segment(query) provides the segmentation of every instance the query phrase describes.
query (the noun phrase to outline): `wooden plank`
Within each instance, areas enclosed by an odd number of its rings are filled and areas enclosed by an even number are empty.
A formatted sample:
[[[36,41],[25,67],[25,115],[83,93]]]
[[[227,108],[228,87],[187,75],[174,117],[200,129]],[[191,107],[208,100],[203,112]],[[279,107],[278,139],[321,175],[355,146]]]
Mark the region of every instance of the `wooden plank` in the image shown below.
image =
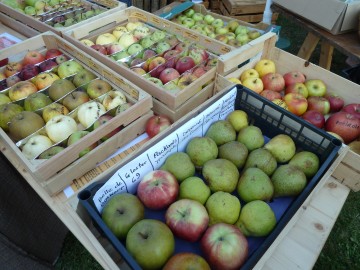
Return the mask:
[[[262,0],[253,0],[255,1],[249,0],[223,0],[222,3],[229,13],[231,15],[245,14],[254,13],[263,13],[265,6],[266,1]]]
[[[299,51],[297,55],[298,56],[306,60],[309,60],[320,39],[319,37],[310,32],[311,33],[308,33],[301,47],[300,47]]]
[[[334,47],[325,41],[322,41],[321,44],[321,49],[319,62],[319,66],[320,66],[330,71],[332,59]]]

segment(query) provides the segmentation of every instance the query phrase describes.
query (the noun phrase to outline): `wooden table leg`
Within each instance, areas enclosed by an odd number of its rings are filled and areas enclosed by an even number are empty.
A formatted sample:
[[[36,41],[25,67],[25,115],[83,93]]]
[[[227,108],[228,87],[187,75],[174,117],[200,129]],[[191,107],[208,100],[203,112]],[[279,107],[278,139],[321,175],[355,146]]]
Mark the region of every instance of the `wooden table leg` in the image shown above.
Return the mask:
[[[298,56],[306,60],[309,60],[320,39],[320,38],[313,34],[309,32],[304,41],[297,55]]]
[[[327,42],[322,41],[321,44],[321,51],[320,55],[319,66],[320,66],[328,70],[330,70],[332,61],[332,58],[334,47],[332,46]]]

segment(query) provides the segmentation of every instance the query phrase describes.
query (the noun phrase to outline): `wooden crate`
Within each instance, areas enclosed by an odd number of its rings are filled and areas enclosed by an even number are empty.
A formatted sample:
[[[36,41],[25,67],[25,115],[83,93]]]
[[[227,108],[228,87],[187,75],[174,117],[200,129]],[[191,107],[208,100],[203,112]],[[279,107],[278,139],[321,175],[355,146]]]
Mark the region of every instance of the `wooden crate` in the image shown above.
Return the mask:
[[[61,36],[62,32],[77,26],[86,24],[92,20],[98,18],[100,18],[118,10],[122,10],[128,6],[126,4],[116,0],[93,0],[89,1],[83,0],[81,1],[90,5],[99,5],[102,9],[107,10],[100,14],[80,22],[68,27],[62,27],[56,28],[49,25],[31,16],[27,15],[4,4],[0,2],[0,8],[1,12],[5,13],[10,17],[21,22],[26,25],[31,27],[42,33],[47,31],[51,31]]]
[[[91,55],[112,69],[133,82],[146,91],[170,109],[174,111],[189,100],[192,97],[198,93],[202,87],[215,78],[215,67],[207,72],[188,86],[176,93],[167,91],[151,82],[145,78],[136,74],[131,70],[118,63],[106,56],[101,54],[80,42],[81,39],[92,37],[104,32],[111,31],[118,25],[122,25],[129,21],[142,21],[151,25],[159,29],[164,29],[171,34],[175,34],[184,37],[192,42],[203,46],[214,53],[221,54],[229,51],[230,47],[223,44],[223,43],[193,34],[191,31],[167,20],[162,19],[157,16],[134,7],[130,7],[124,10],[116,12],[96,21],[91,22],[85,26],[78,27],[64,33],[64,38],[76,45],[77,47]]]
[[[17,147],[4,130],[0,129],[0,140],[1,150],[5,156],[15,156],[15,168],[21,167],[26,169],[50,194],[54,194],[60,191],[74,179],[82,175],[94,167],[100,162],[114,152],[120,147],[132,140],[140,134],[144,132],[145,122],[152,114],[152,100],[151,96],[126,79],[122,77],[104,65],[97,61],[57,35],[51,32],[47,32],[21,42],[1,51],[2,57],[14,57],[30,50],[37,50],[41,51],[46,49],[57,48],[93,72],[100,78],[109,82],[115,90],[122,91],[133,105],[129,109],[118,115],[103,125],[101,129],[97,129],[93,131],[85,138],[72,145],[65,148],[64,150],[48,160],[28,160],[22,153],[19,147]],[[79,154],[82,150],[96,142],[119,126],[123,127],[121,131],[107,141],[97,147],[79,159]]]
[[[1,12],[0,13],[0,33],[2,33],[6,32],[12,35],[21,39],[24,39],[38,35],[40,32],[31,27],[27,25],[26,25],[20,21],[16,20]]]
[[[306,75],[307,79],[321,79],[326,83],[328,91],[338,94],[344,98],[345,104],[356,103],[360,103],[360,94],[359,85],[305,60],[275,47],[276,39],[275,35],[272,39],[267,40],[261,44],[243,49],[243,53],[237,53],[233,52],[226,55],[221,56],[219,60],[216,79],[215,78],[214,95],[232,83],[222,78],[239,77],[244,70],[254,67],[256,62],[261,58],[271,59],[275,62],[278,73],[283,74],[292,70],[297,70],[302,72]],[[340,164],[334,172],[333,175],[337,180],[355,191],[360,191],[360,172],[359,168],[360,160],[360,155],[350,150],[349,150],[342,160]],[[249,60],[248,64],[242,65],[239,69],[238,66],[244,63]]]
[[[263,13],[265,8],[266,0],[225,0],[220,3],[219,9],[223,15],[238,19],[244,21],[248,22],[253,23],[261,22],[263,18]],[[272,23],[275,24],[279,13],[274,13],[272,16]]]
[[[167,5],[167,1],[165,0],[132,0],[132,4],[133,6],[138,8],[152,13]]]

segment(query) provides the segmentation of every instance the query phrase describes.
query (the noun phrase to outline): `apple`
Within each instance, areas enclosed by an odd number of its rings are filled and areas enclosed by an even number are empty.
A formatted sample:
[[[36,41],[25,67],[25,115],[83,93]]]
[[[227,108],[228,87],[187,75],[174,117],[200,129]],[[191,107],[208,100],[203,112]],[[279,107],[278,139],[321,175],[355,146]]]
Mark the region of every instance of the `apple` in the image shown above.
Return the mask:
[[[229,29],[231,32],[235,32],[235,31],[239,25],[239,22],[236,20],[232,20],[228,22],[227,25]]]
[[[281,92],[284,88],[285,86],[285,82],[283,76],[279,73],[268,73],[261,77],[262,82],[263,80],[264,89],[272,90],[277,92]]]
[[[328,114],[330,111],[330,103],[325,97],[319,96],[311,96],[307,98],[308,104],[308,110],[314,110],[319,112],[323,114],[324,115]]]
[[[95,45],[91,45],[90,47],[95,50],[101,54],[106,55],[108,54],[108,52],[105,46],[103,45],[97,44],[93,44]]]
[[[194,16],[195,12],[195,10],[191,8],[189,9],[188,9],[182,13],[186,16],[186,17],[191,18]]]
[[[232,32],[229,32],[225,33],[225,34],[228,39],[228,43],[230,40],[236,40],[236,35]]]
[[[176,69],[172,68],[165,68],[160,74],[159,78],[162,82],[164,84],[168,83],[168,82],[173,80],[179,77],[180,77],[180,75],[178,71]]]
[[[106,93],[102,102],[106,110],[110,110],[117,107],[122,104],[126,103],[126,97],[121,91],[115,90],[111,90]]]
[[[191,73],[186,73],[182,75],[181,76],[179,79],[177,84],[180,89],[183,89],[187,87],[195,81],[196,81],[197,77]],[[198,91],[201,90],[201,85],[199,89],[198,90]]]
[[[215,20],[210,24],[216,28],[225,26],[224,25],[224,21],[223,20],[219,18],[215,18]]]
[[[157,78],[152,77],[148,77],[147,80],[151,82],[160,87],[163,87],[163,84],[161,80]]]
[[[244,45],[248,43],[249,41],[250,43],[250,39],[248,35],[246,34],[238,34],[235,39],[241,43],[241,45]]]
[[[118,42],[123,48],[127,48],[131,45],[137,42],[139,40],[131,33],[125,33],[119,38]]]
[[[50,48],[52,49],[48,49],[45,54],[45,60],[50,59],[56,58],[58,56],[63,54],[60,50],[55,48]]]
[[[288,107],[286,103],[283,99],[276,99],[272,100],[273,103],[286,110],[288,110]]]
[[[259,78],[260,76],[259,74],[255,69],[251,68],[252,69],[247,69],[242,72],[240,76],[240,80],[243,81],[247,78],[251,77],[252,78]]]
[[[5,76],[8,77],[9,77],[21,71],[23,64],[19,62],[8,62],[10,63],[6,64],[4,71]]]
[[[193,58],[189,56],[183,56],[178,60],[176,64],[175,69],[181,74],[188,70],[192,69],[196,64]]]
[[[284,74],[283,77],[285,81],[285,86],[287,87],[292,84],[297,83],[304,83],[306,81],[306,77],[302,72],[298,71],[291,71]]]
[[[77,110],[77,117],[80,123],[86,128],[90,127],[100,116],[106,113],[106,110],[104,106],[100,103],[96,101],[90,101],[88,102],[80,105]]]
[[[261,90],[260,95],[271,101],[273,101],[275,99],[281,99],[282,97],[281,93],[276,91],[266,89],[262,91]]]
[[[46,136],[42,135],[34,135],[26,142],[22,148],[22,152],[26,158],[30,160],[34,159],[47,149],[50,148],[53,144],[51,140]]]
[[[117,42],[118,39],[111,33],[102,33],[104,34],[100,34],[96,39],[95,44],[100,45],[105,45]]]
[[[128,232],[134,224],[135,225],[139,221],[145,218],[145,209],[143,205],[136,195],[128,193],[121,193],[112,196],[103,209],[101,214],[101,218],[118,239],[125,240]]]
[[[105,115],[102,115],[94,122],[93,127],[94,130],[101,127],[101,126],[105,124],[112,119],[113,119],[113,116],[107,114],[103,114]],[[116,134],[121,130],[121,127],[118,127],[116,128],[108,134],[100,139],[103,142],[107,140]]]
[[[248,32],[248,37],[252,40],[253,40],[261,36],[261,33],[259,31],[255,30],[252,30]]]
[[[143,23],[139,21],[134,21],[136,22],[128,22],[126,25],[127,30],[131,32],[132,31],[133,31],[139,27],[145,26],[144,25]]]
[[[308,101],[305,97],[300,94],[296,93],[289,93],[284,96],[283,99],[285,102],[289,111],[298,116],[299,116],[306,112],[306,111],[308,107]]]
[[[297,83],[289,84],[285,89],[285,94],[292,93],[297,93],[303,95],[306,99],[308,96],[308,92],[307,88],[304,83],[299,82],[295,82]]]
[[[210,69],[215,68],[217,67],[218,59],[216,58],[211,58],[210,60],[209,58],[205,66],[205,68],[208,70],[212,70]]]
[[[8,124],[9,135],[12,140],[16,142],[17,142],[27,137],[40,129],[46,124],[40,115],[34,112],[30,111],[22,111],[13,116]]]
[[[59,64],[57,71],[59,77],[61,78],[65,78],[75,74],[85,68],[79,63],[74,60],[69,60]]]
[[[340,111],[333,114],[326,120],[325,126],[325,130],[329,132],[332,132],[339,135],[344,141],[347,144],[356,139],[360,136],[360,118],[357,118],[354,114],[348,113],[344,111]]]
[[[215,37],[215,39],[221,42],[226,43],[229,41],[229,37],[228,39],[227,35],[223,34],[217,34]]]
[[[95,99],[110,91],[112,88],[112,86],[106,81],[102,79],[94,79],[88,83],[86,91],[87,91],[87,93],[91,99]]]
[[[172,122],[168,116],[164,115],[152,115],[147,121],[145,126],[145,130],[148,136],[151,138],[162,132],[166,129],[171,126]]]
[[[54,101],[56,101],[60,99],[67,94],[76,89],[76,87],[70,80],[66,79],[56,79],[47,90],[48,92],[49,97]]]
[[[243,82],[242,80],[243,87],[244,86],[253,91],[259,94],[264,90],[264,88],[262,80],[259,78],[254,78],[248,77],[250,78],[246,78]]]
[[[117,26],[112,32],[113,35],[115,36],[118,41],[119,39],[123,34],[128,32],[127,28],[124,26]]]
[[[24,66],[23,66],[19,74],[19,77],[23,80],[28,80],[34,77],[39,74],[39,67],[33,64],[28,64]],[[44,62],[41,64],[45,63],[47,62]]]
[[[327,88],[325,84],[322,80],[318,79],[310,79],[306,81],[305,82],[305,86],[307,87],[309,96],[324,96],[326,93]]]
[[[6,78],[5,74],[2,72],[0,72],[0,81],[7,79]]]
[[[59,76],[52,72],[41,72],[43,73],[39,73],[33,80],[34,83],[39,90],[43,89],[49,86],[51,86],[52,83],[60,79]]]
[[[59,115],[66,115],[70,112],[69,111],[64,105],[57,103],[51,103],[42,110],[42,116],[45,122],[47,122],[52,118]]]
[[[155,56],[156,56],[156,52],[154,50],[150,49],[145,49],[147,50],[144,50],[142,57],[143,60],[146,60],[151,58]],[[164,58],[166,59],[165,56]]]
[[[244,263],[248,256],[248,242],[245,236],[241,233],[240,229],[233,225],[224,223],[218,223],[213,225],[208,228],[203,236],[200,241],[201,249],[207,261],[212,268],[217,269],[240,269],[241,265]]]
[[[62,101],[62,103],[70,112],[74,110],[79,106],[84,103],[88,102],[90,99],[87,93],[82,91],[74,91],[66,95]]]
[[[325,124],[325,118],[323,114],[317,111],[313,110],[307,110],[301,117],[305,120],[317,127],[321,129],[324,128]]]
[[[188,56],[192,57],[196,65],[197,64],[202,63],[208,59],[209,55],[206,50],[202,49],[198,47],[193,47],[189,48]]]
[[[166,36],[166,32],[162,30],[156,29],[151,35],[151,39],[155,42],[157,42],[165,38]]]
[[[203,204],[202,204],[197,201],[189,199],[180,199],[170,205],[166,211],[165,216],[165,221],[166,223],[174,234],[175,235],[190,242],[195,242],[199,240],[207,228],[209,221],[209,216],[206,209]]]
[[[150,47],[155,43],[157,42],[152,39],[152,36],[147,36],[143,38],[138,42],[144,47],[142,48],[148,48]]]
[[[38,89],[35,84],[34,84],[29,81],[21,81],[19,82],[18,82],[9,89],[8,95],[11,100],[14,101],[22,99],[28,96],[33,93],[37,92],[39,90]]]
[[[72,146],[70,145],[74,144],[84,137],[90,133],[90,131],[84,130],[79,130],[81,131],[76,131],[69,136],[67,140],[67,146]],[[95,142],[81,151],[79,153],[79,157],[82,157],[88,153],[92,150],[96,148],[98,144],[99,143]]]
[[[20,74],[18,74],[20,73],[16,74],[6,78],[5,83],[6,84],[4,88],[2,89],[5,89],[13,86],[17,83],[23,80],[20,78]]]
[[[204,26],[203,30],[205,31],[206,35],[208,35],[212,33],[215,33],[215,27],[211,25],[208,25]]]
[[[69,116],[65,115],[57,115],[52,118],[46,123],[45,128],[46,132],[48,136],[53,142],[57,143],[62,141],[66,139],[73,133],[77,131],[77,124],[73,118]]]
[[[64,62],[68,61],[70,59],[65,55],[61,55],[55,58],[55,62],[59,65]]]
[[[91,47],[93,45],[94,45],[96,44],[92,41],[88,39],[83,39],[79,41],[86,46]]]
[[[132,67],[131,70],[137,74],[141,76],[146,75],[147,73],[143,68],[139,67]]]
[[[35,16],[36,15],[36,11],[35,7],[31,6],[26,6],[24,9],[25,14],[32,16]]]
[[[24,109],[27,111],[36,111],[52,103],[52,100],[45,94],[41,92],[38,92],[31,94],[27,97],[26,98],[24,102]]]
[[[127,49],[128,54],[130,55],[134,55],[138,53],[143,50],[143,47],[138,43],[134,43],[130,45]]]
[[[185,18],[181,23],[184,27],[189,28],[193,27],[195,24],[195,20],[191,18]]]
[[[179,252],[172,256],[166,263],[162,269],[165,270],[188,270],[192,269],[205,270],[209,270],[211,269],[209,265],[204,258],[197,254],[190,252]]]
[[[174,202],[177,198],[179,190],[179,185],[177,180],[174,175],[167,171],[163,170],[155,170],[149,172],[143,177],[138,185],[137,190],[137,195],[144,205],[148,208],[154,210],[158,210],[163,209],[167,207]]]
[[[171,45],[166,41],[161,41],[157,43],[155,49],[156,53],[160,55],[167,51],[167,50],[171,49]]]
[[[115,112],[115,116],[120,114],[125,111],[129,109],[129,108],[133,105],[129,102],[122,104],[117,107]]]
[[[0,105],[6,104],[11,102],[11,100],[8,96],[3,93],[0,93]]]
[[[243,25],[239,25],[235,30],[235,32],[233,32],[237,35],[241,35],[239,34],[243,35],[247,34],[249,31],[248,27],[247,27]]]
[[[133,32],[134,36],[139,40],[151,34],[150,29],[150,28],[144,25],[137,27]]]
[[[154,58],[149,62],[148,70],[150,71],[158,67],[166,62],[166,59],[160,56],[158,56]]]
[[[354,115],[358,118],[360,118],[360,104],[358,103],[352,103],[345,105],[342,109],[342,111],[353,114]]]
[[[259,77],[262,78],[265,74],[270,73],[276,73],[276,67],[275,62],[269,59],[260,59],[256,64],[254,68],[259,74]]]
[[[50,148],[41,153],[38,157],[38,159],[49,159],[59,153],[66,148],[62,147],[63,146],[54,146]]]
[[[97,76],[89,70],[87,69],[82,69],[75,74],[72,81],[75,86],[77,87],[82,86],[85,88],[88,86],[86,84],[93,80],[97,78]]]
[[[177,44],[174,49],[182,53],[183,53],[184,56],[187,52],[189,47],[189,44],[186,42],[181,42]]]
[[[27,52],[24,57],[22,63],[23,65],[32,64],[37,64],[43,62],[45,60],[45,56],[39,52],[35,50],[30,50],[32,51]]]
[[[158,220],[152,219],[143,219],[134,224],[128,232],[126,239],[126,249],[140,266],[139,269],[160,269],[173,254],[175,249],[175,240],[173,234],[166,224]]]
[[[8,130],[8,124],[13,117],[24,110],[24,108],[18,104],[14,103],[8,103],[0,105],[0,128],[2,128],[6,133]]]
[[[55,60],[47,60],[43,62],[39,65],[39,67],[42,72],[46,71],[50,71],[51,70],[58,66],[58,65]]]
[[[205,66],[202,65],[202,66],[195,67],[195,68],[192,73],[192,74],[198,78],[199,78],[204,75],[207,72],[207,68],[206,70]]]
[[[241,84],[241,82],[238,78],[234,77],[229,77],[231,78],[227,78],[227,80],[235,84]]]
[[[335,93],[332,93],[328,92],[323,96],[329,101],[330,105],[330,111],[331,113],[341,111],[339,110],[343,109],[345,101],[344,100],[341,96]],[[359,114],[360,112],[360,104],[359,106]]]
[[[112,44],[106,48],[107,53],[105,54],[110,55],[111,55],[115,53],[123,50],[124,48],[124,47],[117,43],[113,43],[115,44]]]
[[[203,20],[208,24],[211,25],[209,24],[213,24],[212,23],[215,19],[211,14],[207,14],[205,15]]]

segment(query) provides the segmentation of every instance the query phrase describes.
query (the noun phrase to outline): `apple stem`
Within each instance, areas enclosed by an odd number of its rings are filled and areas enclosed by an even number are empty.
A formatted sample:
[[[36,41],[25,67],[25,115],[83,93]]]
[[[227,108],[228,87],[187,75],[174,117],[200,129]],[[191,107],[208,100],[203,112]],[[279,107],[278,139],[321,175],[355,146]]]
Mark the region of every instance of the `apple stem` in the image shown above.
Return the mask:
[[[139,232],[140,236],[144,239],[147,239],[148,238],[148,234],[141,232]]]

